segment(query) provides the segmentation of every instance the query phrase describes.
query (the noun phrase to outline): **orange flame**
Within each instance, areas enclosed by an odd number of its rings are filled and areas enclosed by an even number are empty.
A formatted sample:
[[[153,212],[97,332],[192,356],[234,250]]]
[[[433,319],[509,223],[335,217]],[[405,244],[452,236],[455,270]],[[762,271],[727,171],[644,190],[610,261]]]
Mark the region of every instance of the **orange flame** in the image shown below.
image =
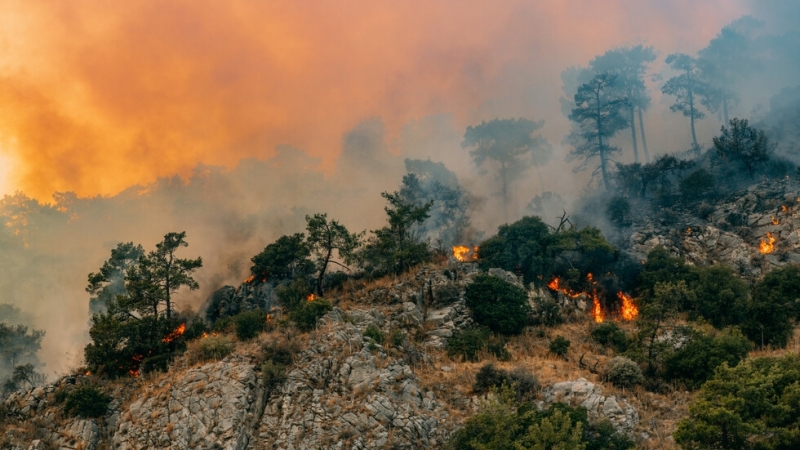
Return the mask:
[[[788,209],[786,205],[782,205],[781,207],[781,211],[785,213],[789,210]]]
[[[470,248],[465,246],[453,246],[452,249],[453,253],[453,257],[457,260],[461,262],[465,262],[468,260],[466,255],[470,252]]]
[[[307,296],[307,301],[310,302],[314,301],[316,298],[315,294],[312,293]]]
[[[592,310],[592,315],[596,323],[601,323],[604,321],[604,317],[600,302],[595,290],[592,294],[593,307]]]
[[[773,215],[771,221],[773,225],[778,225],[780,222],[780,220],[775,218]]]
[[[775,239],[771,233],[767,231],[766,236],[767,240],[761,239],[760,243],[758,247],[760,253],[764,254],[768,254],[774,251],[774,247]]]
[[[622,318],[625,320],[632,320],[636,318],[639,313],[638,309],[634,303],[632,298],[622,292],[618,292],[617,295],[622,302],[621,311]]]
[[[271,314],[267,314],[266,317],[266,321],[267,323],[271,323],[272,319],[272,315]]]
[[[165,343],[169,343],[183,335],[185,331],[186,327],[185,323],[180,325],[168,335],[161,340]]]
[[[247,284],[251,283],[255,280],[255,276],[253,275],[252,275],[251,276],[244,280],[243,283],[247,283]]]
[[[688,227],[686,231],[686,234],[689,235],[693,232],[692,231],[691,227]]]

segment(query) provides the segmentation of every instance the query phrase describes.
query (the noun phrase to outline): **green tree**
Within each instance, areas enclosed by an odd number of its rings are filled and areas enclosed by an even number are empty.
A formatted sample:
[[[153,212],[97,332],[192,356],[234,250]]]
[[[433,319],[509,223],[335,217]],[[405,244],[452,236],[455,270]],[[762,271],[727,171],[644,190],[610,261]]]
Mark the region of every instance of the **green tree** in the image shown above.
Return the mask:
[[[697,59],[682,53],[675,53],[668,55],[665,61],[674,70],[679,72],[679,74],[667,80],[661,89],[662,93],[676,97],[675,103],[669,107],[674,112],[679,112],[690,119],[693,147],[698,156],[700,147],[697,141],[695,126],[695,121],[704,118],[705,114],[697,109],[701,99],[709,94],[709,87],[703,80],[698,64]]]
[[[11,369],[21,364],[32,362],[37,362],[36,355],[41,346],[41,342],[45,334],[43,330],[29,330],[28,327],[21,325],[11,326],[4,323],[0,322],[0,361],[2,367]]]
[[[137,264],[140,257],[144,255],[144,250],[141,245],[134,245],[132,241],[127,243],[119,243],[111,252],[110,258],[105,262],[98,272],[89,274],[86,290],[90,295],[90,312],[94,313],[105,311],[111,301],[115,299],[117,295],[122,295],[126,293],[125,286],[125,279],[130,268]]]
[[[303,233],[282,236],[273,243],[266,246],[264,250],[252,258],[253,265],[250,272],[256,280],[265,281],[269,279],[292,279],[309,275],[314,269],[314,264],[309,258],[311,254],[311,249]]]
[[[744,359],[752,348],[752,343],[736,329],[731,329],[711,335],[692,330],[688,333],[685,341],[681,347],[667,358],[665,362],[665,379],[682,381],[687,387],[695,389],[713,376],[715,369],[724,363],[731,367],[735,366]]]
[[[699,280],[700,275],[698,269],[694,266],[687,264],[682,258],[670,256],[669,251],[660,245],[651,250],[648,255],[642,271],[639,275],[637,282],[637,292],[639,297],[644,299],[651,298],[655,295],[655,286],[659,283],[676,283],[682,281],[689,286],[695,285]],[[684,304],[679,307],[686,310],[692,306],[688,304]]]
[[[761,346],[770,345],[781,347],[786,346],[794,327],[794,321],[800,317],[800,268],[796,265],[788,265],[768,272],[754,287],[751,298],[746,307],[745,319],[742,325],[743,332],[754,342]]]
[[[513,335],[521,333],[524,329],[527,323],[530,310],[527,293],[524,289],[491,275],[482,274],[475,277],[474,282],[468,285],[465,296],[466,300],[466,306],[470,308],[477,323],[485,326],[495,332],[506,335]]]
[[[498,268],[514,272],[523,276],[525,283],[534,282],[541,287],[551,277],[554,265],[551,247],[555,242],[555,238],[550,232],[550,228],[537,217],[526,216],[514,223],[500,226],[497,235],[481,243],[479,249],[479,264],[481,269]]]
[[[698,315],[703,317],[716,328],[722,328],[741,324],[745,317],[749,290],[746,282],[735,275],[734,270],[724,264],[718,264],[698,269],[699,277],[696,284],[692,286],[695,293],[695,305],[690,317],[694,318]]]
[[[140,311],[148,307],[152,308],[154,316],[159,317],[159,308],[161,304],[165,304],[165,315],[168,320],[173,316],[172,296],[184,286],[194,291],[200,287],[192,277],[192,273],[202,266],[202,258],[190,259],[177,258],[176,254],[177,250],[188,245],[185,232],[170,232],[164,236],[164,240],[156,245],[156,250],[150,252],[145,256],[140,257],[136,265],[129,267],[126,278],[126,289],[128,293],[125,297],[124,303],[128,303]]]
[[[714,177],[710,172],[703,168],[699,168],[691,173],[685,178],[680,181],[679,186],[680,191],[683,197],[687,201],[697,201],[707,194],[707,193],[714,188]]]
[[[595,73],[609,73],[617,76],[616,88],[620,91],[621,95],[629,100],[625,106],[628,115],[628,121],[631,131],[631,137],[635,162],[639,163],[639,158],[635,118],[634,113],[638,112],[639,123],[645,159],[646,163],[650,161],[645,135],[642,110],[646,110],[650,103],[650,96],[646,87],[644,77],[647,71],[648,65],[654,61],[656,57],[653,47],[646,47],[642,45],[616,48],[608,51],[592,60],[589,65]]]
[[[434,203],[429,201],[422,207],[405,201],[398,192],[390,193],[385,192],[381,194],[390,204],[384,209],[388,216],[389,226],[373,231],[373,235],[367,241],[358,254],[359,264],[371,274],[381,274],[390,273],[399,274],[418,264],[429,260],[431,255],[428,242],[420,240],[413,232],[413,226],[424,222],[429,216],[429,212]]]
[[[687,287],[686,282],[681,280],[676,283],[669,282],[665,283],[658,282],[654,287],[652,296],[643,299],[644,303],[640,311],[639,320],[638,342],[640,354],[647,364],[647,374],[652,375],[656,374],[666,358],[670,355],[674,346],[670,339],[661,339],[663,333],[667,330],[673,330],[681,304],[694,304],[694,292]],[[672,338],[677,338],[674,332]]]
[[[704,384],[689,407],[689,416],[680,422],[674,436],[676,442],[684,449],[761,449],[787,450],[800,447],[800,375],[800,360],[797,355],[788,354],[779,358],[768,357],[748,359],[732,368],[725,364],[719,367],[714,376]]]
[[[323,281],[329,264],[336,264],[347,269],[343,264],[333,258],[335,250],[339,259],[348,264],[354,260],[355,253],[360,244],[360,235],[349,232],[345,227],[334,220],[328,221],[327,214],[316,214],[312,216],[306,216],[308,237],[306,241],[311,253],[315,256],[317,275],[316,289],[318,295],[323,296]]]
[[[603,185],[607,191],[611,189],[608,165],[611,154],[618,152],[618,148],[608,145],[608,140],[621,130],[627,127],[628,123],[623,115],[623,110],[629,103],[628,99],[622,95],[616,85],[619,76],[608,73],[597,74],[590,82],[580,86],[574,98],[575,108],[571,111],[569,118],[574,124],[573,129],[567,139],[574,149],[568,154],[568,160],[581,159],[581,163],[575,170],[585,170],[590,160],[599,157],[600,162],[598,168],[594,170],[593,175],[599,170],[602,176]]]
[[[488,122],[483,122],[479,125],[468,127],[461,145],[465,148],[477,147],[469,152],[478,167],[482,167],[487,161],[492,161],[499,166],[497,170],[497,177],[501,185],[500,195],[503,202],[505,220],[508,220],[509,188],[510,184],[519,179],[531,165],[539,166],[546,163],[552,152],[552,148],[544,137],[532,134],[543,127],[544,121],[535,122],[524,118],[519,119],[494,119]]]
[[[727,160],[739,163],[744,167],[752,179],[755,177],[755,169],[761,164],[769,160],[773,147],[763,131],[750,126],[747,120],[734,118],[730,122],[730,128],[722,126],[720,136],[713,138],[713,143],[718,155]]]

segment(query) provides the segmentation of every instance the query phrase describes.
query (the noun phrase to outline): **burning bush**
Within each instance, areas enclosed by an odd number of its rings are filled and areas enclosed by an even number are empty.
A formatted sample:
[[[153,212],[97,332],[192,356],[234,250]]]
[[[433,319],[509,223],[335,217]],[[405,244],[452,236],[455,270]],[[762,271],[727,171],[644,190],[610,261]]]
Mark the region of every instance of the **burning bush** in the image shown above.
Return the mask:
[[[482,274],[475,277],[474,282],[467,287],[466,294],[466,305],[472,312],[474,319],[478,324],[486,326],[492,331],[506,335],[513,335],[521,333],[527,324],[530,311],[527,301],[527,292],[523,289],[494,276]]]

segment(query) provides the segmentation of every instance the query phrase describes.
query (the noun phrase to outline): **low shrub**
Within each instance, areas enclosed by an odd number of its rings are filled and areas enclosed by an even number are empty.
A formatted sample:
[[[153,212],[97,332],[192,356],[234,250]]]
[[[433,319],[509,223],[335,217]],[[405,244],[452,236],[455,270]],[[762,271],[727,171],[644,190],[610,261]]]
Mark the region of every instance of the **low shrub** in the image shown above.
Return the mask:
[[[554,354],[563,357],[567,355],[571,342],[561,335],[557,335],[549,344],[549,351]]]
[[[490,331],[486,328],[476,328],[459,332],[448,339],[446,348],[448,356],[452,358],[462,358],[467,361],[477,362],[480,358],[479,352],[484,351],[494,355],[499,359],[503,360],[507,359],[511,356],[505,347],[505,341],[501,338],[492,335]]]
[[[616,352],[620,353],[626,351],[628,346],[627,338],[625,334],[615,322],[604,322],[594,327],[590,333],[592,340],[604,346],[613,348]]]
[[[242,312],[234,316],[235,331],[237,338],[242,341],[246,341],[255,338],[264,328],[266,321],[266,313],[258,309]]]
[[[540,385],[536,376],[523,367],[518,367],[510,372],[506,370],[496,368],[492,363],[488,363],[481,368],[476,375],[476,380],[473,389],[476,393],[483,393],[487,392],[493,388],[501,388],[504,384],[513,387],[518,402],[532,399],[539,389]]]
[[[377,344],[383,344],[384,340],[384,335],[382,331],[374,325],[369,324],[363,334],[364,336],[373,340]]]
[[[561,308],[555,300],[548,300],[541,298],[537,298],[536,300],[538,308],[532,315],[532,324],[553,327],[564,323],[564,318],[561,312]]]
[[[198,340],[196,344],[191,348],[189,357],[190,363],[203,362],[211,360],[219,360],[231,353],[234,349],[234,344],[231,339],[224,335],[214,336],[213,335]]]
[[[618,356],[611,359],[606,366],[606,379],[616,386],[621,387],[631,387],[640,384],[645,380],[641,369],[638,364],[628,358],[622,356]]]
[[[407,334],[400,330],[394,330],[391,334],[389,339],[392,345],[396,347],[398,347],[402,346],[403,342],[405,341],[406,335]]]
[[[83,385],[77,387],[66,395],[64,406],[64,412],[69,415],[74,417],[95,418],[102,417],[107,411],[111,399],[98,388],[90,385]]]
[[[488,328],[494,332],[506,335],[515,335],[521,333],[527,324],[529,309],[527,292],[523,289],[499,278],[489,275],[482,274],[475,277],[474,282],[468,285],[466,292],[466,306],[470,308],[474,318],[477,323]]]
[[[290,313],[290,317],[301,331],[308,332],[314,329],[319,318],[323,316],[332,309],[331,303],[321,298],[311,301],[307,301]]]
[[[262,369],[262,379],[265,389],[270,391],[285,381],[287,377],[286,370],[286,366],[271,360],[269,360],[262,364],[261,371]]]

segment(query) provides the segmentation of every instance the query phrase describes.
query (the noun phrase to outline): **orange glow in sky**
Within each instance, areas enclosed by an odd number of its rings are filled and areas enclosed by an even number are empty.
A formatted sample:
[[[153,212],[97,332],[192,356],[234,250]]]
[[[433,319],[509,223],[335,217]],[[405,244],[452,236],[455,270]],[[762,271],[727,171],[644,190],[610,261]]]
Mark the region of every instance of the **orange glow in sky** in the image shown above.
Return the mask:
[[[693,52],[705,45],[726,23],[748,12],[730,1],[526,1],[483,2],[459,0],[433,2],[360,0],[343,2],[290,0],[225,2],[196,0],[109,2],[78,0],[68,2],[1,0],[0,31],[0,193],[20,189],[37,198],[47,199],[54,191],[75,191],[80,195],[113,194],[133,184],[176,173],[185,175],[199,163],[231,166],[244,157],[269,158],[277,145],[290,144],[320,159],[323,169],[332,168],[341,149],[342,134],[366,118],[381,117],[390,136],[397,134],[406,122],[434,114],[450,114],[463,126],[497,116],[525,116],[553,123],[563,119],[558,104],[561,71],[570,66],[586,64],[592,57],[612,47],[643,42],[665,54],[680,49]]]

